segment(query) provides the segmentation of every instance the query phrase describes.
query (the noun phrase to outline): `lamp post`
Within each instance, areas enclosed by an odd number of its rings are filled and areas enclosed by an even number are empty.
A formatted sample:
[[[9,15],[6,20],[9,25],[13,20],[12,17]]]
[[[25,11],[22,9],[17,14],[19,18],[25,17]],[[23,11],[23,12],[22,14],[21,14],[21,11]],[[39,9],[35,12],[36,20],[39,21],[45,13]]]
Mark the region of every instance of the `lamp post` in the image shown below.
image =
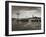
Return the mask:
[[[20,20],[19,22],[19,17],[20,13],[18,12],[16,13],[17,17],[17,21],[18,19],[17,23],[19,24]]]

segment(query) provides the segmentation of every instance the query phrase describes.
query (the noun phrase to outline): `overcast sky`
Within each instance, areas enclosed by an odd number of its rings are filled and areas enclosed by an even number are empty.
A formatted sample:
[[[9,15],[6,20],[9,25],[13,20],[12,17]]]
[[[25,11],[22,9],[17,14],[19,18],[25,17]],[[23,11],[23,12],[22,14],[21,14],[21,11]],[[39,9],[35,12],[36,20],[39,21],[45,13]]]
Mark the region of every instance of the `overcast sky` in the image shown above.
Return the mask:
[[[12,18],[29,18],[33,16],[41,17],[41,8],[39,7],[29,7],[17,6],[12,6]],[[18,15],[18,13],[19,13],[19,14]]]

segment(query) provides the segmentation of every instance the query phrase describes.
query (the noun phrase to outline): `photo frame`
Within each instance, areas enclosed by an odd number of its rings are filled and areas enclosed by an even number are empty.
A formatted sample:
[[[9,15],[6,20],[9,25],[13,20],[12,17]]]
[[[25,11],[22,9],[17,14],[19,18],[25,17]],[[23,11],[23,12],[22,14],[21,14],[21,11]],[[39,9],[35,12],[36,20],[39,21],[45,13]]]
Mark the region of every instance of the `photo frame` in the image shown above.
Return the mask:
[[[21,35],[27,35],[40,34],[45,34],[45,3],[41,3],[33,2],[29,2],[15,1],[5,1],[5,35],[8,36],[14,36],[18,35],[16,36]]]

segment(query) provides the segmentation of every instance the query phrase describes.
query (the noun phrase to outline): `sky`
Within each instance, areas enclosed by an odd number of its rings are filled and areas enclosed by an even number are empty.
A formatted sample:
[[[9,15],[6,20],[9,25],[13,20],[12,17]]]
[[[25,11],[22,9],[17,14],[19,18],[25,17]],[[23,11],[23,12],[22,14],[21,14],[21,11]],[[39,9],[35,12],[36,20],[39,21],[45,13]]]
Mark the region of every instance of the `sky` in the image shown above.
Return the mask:
[[[12,6],[12,18],[30,18],[36,16],[37,17],[41,17],[41,7],[32,7],[20,6]]]

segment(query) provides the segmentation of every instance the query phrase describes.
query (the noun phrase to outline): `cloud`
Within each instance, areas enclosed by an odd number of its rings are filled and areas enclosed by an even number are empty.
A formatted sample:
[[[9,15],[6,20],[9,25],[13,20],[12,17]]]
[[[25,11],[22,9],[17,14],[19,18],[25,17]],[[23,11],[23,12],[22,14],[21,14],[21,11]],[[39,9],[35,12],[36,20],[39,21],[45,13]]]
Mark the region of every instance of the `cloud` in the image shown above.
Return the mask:
[[[20,18],[27,18],[32,17],[32,15],[39,17],[41,17],[41,8],[39,7],[28,7],[30,8],[26,7],[13,7],[12,12],[12,17],[15,18],[19,17]],[[16,14],[19,13],[19,15]]]

